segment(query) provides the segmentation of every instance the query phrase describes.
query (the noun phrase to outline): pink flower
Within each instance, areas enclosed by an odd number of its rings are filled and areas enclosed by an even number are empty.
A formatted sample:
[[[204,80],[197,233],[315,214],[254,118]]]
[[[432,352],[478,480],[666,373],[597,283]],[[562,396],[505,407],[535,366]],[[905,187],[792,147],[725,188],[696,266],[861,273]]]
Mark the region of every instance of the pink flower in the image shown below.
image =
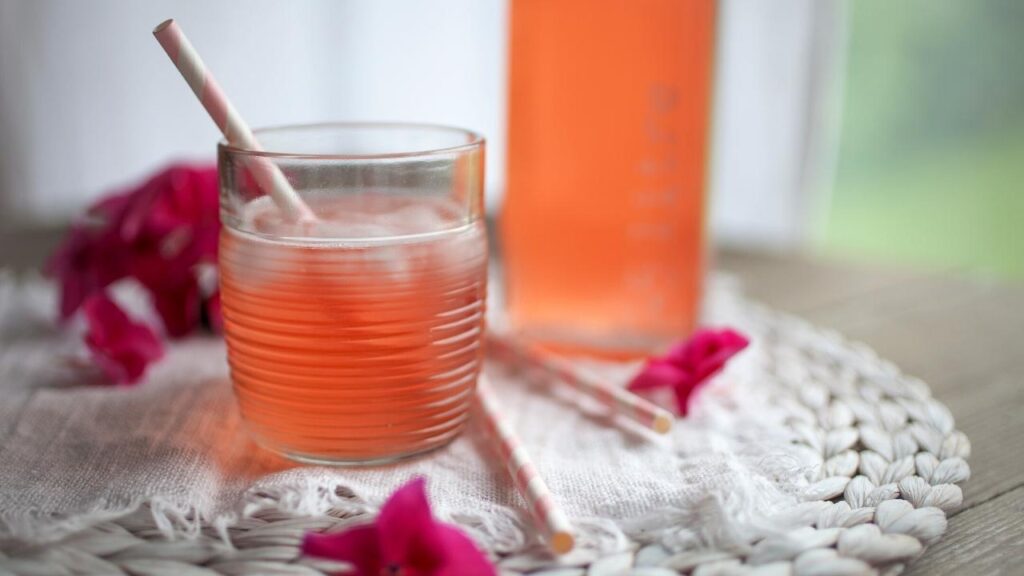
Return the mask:
[[[118,223],[118,234],[130,247],[129,272],[147,288],[168,334],[173,337],[186,336],[199,325],[202,312],[202,296],[199,289],[197,267],[200,263],[216,261],[219,220],[217,175],[216,168],[196,168],[173,166],[149,180],[140,188],[129,193],[130,198]]]
[[[204,317],[211,331],[217,334],[223,333],[223,319],[221,307],[220,291],[218,289],[211,297],[207,299],[204,311]]]
[[[494,576],[496,571],[472,540],[454,526],[442,523],[433,518],[425,490],[425,479],[415,478],[396,491],[384,505],[375,523],[357,526],[336,534],[307,534],[302,545],[303,553],[347,562],[355,566],[354,576]]]
[[[62,321],[70,317],[90,295],[106,287],[115,281],[126,276],[128,272],[127,247],[120,243],[116,235],[112,233],[107,215],[100,210],[90,209],[85,218],[73,224],[63,243],[57,249],[46,265],[45,273],[58,279],[61,286],[60,317]]]
[[[163,351],[162,344],[152,329],[144,324],[134,322],[105,294],[101,292],[90,297],[83,303],[83,310],[88,326],[85,341],[92,353],[96,363],[112,382],[118,384],[134,384],[143,375],[149,363],[162,357]]]
[[[215,167],[193,167],[177,165],[162,171],[135,189],[103,199],[90,207],[86,217],[73,225],[68,237],[49,262],[46,270],[61,282],[61,320],[70,317],[89,295],[124,277],[133,276],[148,290],[167,333],[173,337],[185,336],[198,326],[203,312],[203,299],[197,278],[197,265],[216,262],[219,221],[217,172]]]
[[[743,335],[733,330],[726,328],[721,330],[702,329],[697,332],[687,340],[674,345],[665,356],[650,358],[643,369],[629,384],[629,389],[635,391],[645,391],[661,388],[670,388],[674,391],[678,414],[687,415],[689,399],[705,381],[718,372],[730,358],[741,351],[749,344],[749,340]]]

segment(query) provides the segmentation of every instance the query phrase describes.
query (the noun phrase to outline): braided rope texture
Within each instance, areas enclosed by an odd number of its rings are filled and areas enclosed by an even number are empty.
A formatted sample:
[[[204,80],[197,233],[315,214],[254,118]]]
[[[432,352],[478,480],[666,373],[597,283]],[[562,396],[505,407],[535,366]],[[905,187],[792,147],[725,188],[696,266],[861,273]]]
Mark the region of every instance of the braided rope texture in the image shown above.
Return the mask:
[[[549,557],[527,554],[493,557],[503,576],[526,574],[549,576],[796,575],[898,574],[946,531],[946,514],[962,505],[961,483],[970,477],[968,437],[956,430],[949,410],[933,398],[926,383],[907,377],[868,348],[785,315],[759,308],[750,311],[764,328],[760,344],[765,347],[764,378],[781,392],[772,400],[785,410],[793,444],[816,464],[805,471],[804,502],[786,513],[785,527],[739,550],[693,549],[673,552],[657,544],[633,542],[630,550],[598,559],[564,560],[555,567]],[[261,511],[220,532],[207,525],[195,540],[167,540],[146,507],[133,513],[86,529],[48,546],[0,549],[0,576],[99,574],[144,576],[269,574],[278,575],[319,575],[344,571],[344,564],[303,557],[297,550],[306,531],[335,532],[366,519],[338,509],[322,517],[302,517],[279,511]]]

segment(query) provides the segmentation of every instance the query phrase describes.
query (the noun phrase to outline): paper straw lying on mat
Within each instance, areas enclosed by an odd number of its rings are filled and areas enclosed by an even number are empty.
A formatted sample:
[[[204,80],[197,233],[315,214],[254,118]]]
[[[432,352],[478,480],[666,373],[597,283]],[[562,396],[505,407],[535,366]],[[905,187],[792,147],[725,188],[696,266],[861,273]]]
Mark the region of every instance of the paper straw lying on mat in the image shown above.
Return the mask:
[[[553,497],[518,438],[506,423],[498,407],[486,377],[481,375],[478,382],[474,403],[475,414],[480,420],[497,445],[501,456],[518,490],[526,501],[551,550],[558,554],[566,554],[574,548],[573,529],[567,517],[554,501]]]
[[[670,412],[618,386],[579,374],[568,362],[551,355],[542,354],[525,345],[514,342],[510,337],[498,335],[493,333],[488,333],[487,342],[488,347],[498,352],[513,356],[519,361],[543,371],[561,382],[594,399],[613,412],[627,417],[661,434],[668,433],[674,422],[674,417]]]
[[[262,150],[250,129],[237,112],[183,32],[172,18],[158,25],[152,32],[202,104],[229,144],[240,148],[257,151]],[[291,220],[312,221],[316,219],[309,207],[305,204],[276,165],[267,158],[255,156],[248,165],[254,178],[263,190],[269,194],[280,210]]]

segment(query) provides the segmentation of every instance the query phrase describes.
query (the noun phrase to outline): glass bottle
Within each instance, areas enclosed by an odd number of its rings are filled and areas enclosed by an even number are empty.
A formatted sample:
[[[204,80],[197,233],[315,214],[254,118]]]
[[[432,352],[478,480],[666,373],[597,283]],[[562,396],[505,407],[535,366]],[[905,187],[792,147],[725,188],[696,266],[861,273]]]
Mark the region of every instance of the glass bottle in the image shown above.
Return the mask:
[[[703,277],[705,195],[711,109],[715,16],[714,0],[511,0],[511,16],[507,193],[501,222],[506,295],[510,324],[524,335],[558,350],[627,357],[646,354],[671,340],[686,336],[696,324]]]

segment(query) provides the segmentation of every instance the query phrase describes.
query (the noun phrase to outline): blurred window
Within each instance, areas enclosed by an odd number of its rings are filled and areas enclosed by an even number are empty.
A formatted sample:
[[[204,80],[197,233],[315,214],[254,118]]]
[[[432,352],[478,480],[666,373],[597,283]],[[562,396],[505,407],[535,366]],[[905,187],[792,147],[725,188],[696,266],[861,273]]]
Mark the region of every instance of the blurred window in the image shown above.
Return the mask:
[[[824,234],[826,252],[921,266],[972,271],[1024,279],[1024,67],[1024,1],[992,0],[966,2],[921,0],[860,0],[848,3],[849,39],[839,153],[834,186]]]

